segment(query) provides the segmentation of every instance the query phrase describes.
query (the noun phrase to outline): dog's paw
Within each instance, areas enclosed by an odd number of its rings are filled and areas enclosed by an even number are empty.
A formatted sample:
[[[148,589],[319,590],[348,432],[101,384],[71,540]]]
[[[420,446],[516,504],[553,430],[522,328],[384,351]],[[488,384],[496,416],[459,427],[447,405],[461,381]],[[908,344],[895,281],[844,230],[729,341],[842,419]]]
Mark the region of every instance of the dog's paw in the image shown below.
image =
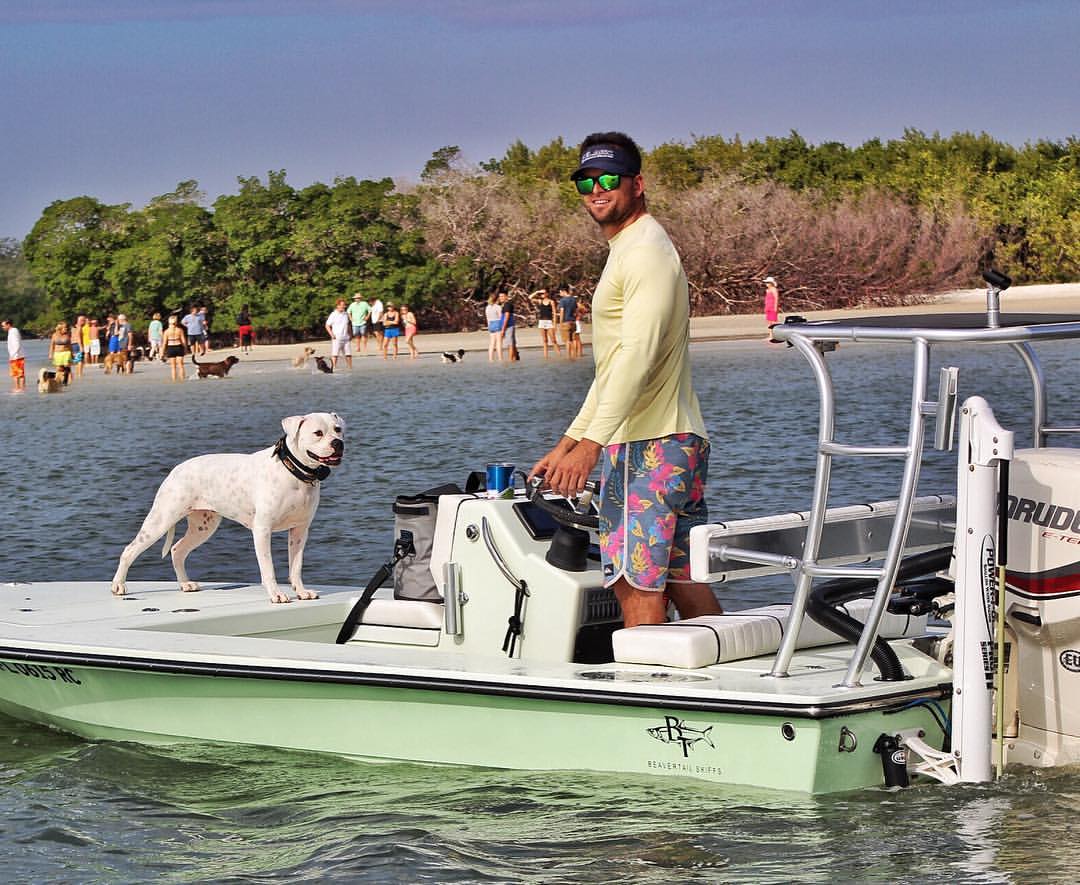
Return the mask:
[[[123,582],[113,582],[111,589],[112,594],[118,596],[122,596],[126,595],[126,584]]]
[[[185,581],[180,583],[180,590],[183,592],[197,592],[201,590],[199,583],[195,581]]]
[[[290,603],[291,599],[287,593],[279,589],[268,591],[271,603],[277,604],[282,603]]]
[[[310,600],[319,598],[318,593],[307,589],[303,587],[293,587],[299,600]]]

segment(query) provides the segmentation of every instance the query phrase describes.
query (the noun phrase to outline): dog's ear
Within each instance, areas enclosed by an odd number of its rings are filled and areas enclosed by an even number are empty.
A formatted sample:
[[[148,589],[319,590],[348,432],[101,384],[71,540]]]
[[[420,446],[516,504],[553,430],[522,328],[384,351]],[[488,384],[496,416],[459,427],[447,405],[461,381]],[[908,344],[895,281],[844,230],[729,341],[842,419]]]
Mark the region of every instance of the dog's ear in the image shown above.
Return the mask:
[[[287,438],[291,439],[295,438],[306,417],[307,416],[291,416],[282,420],[282,426],[285,432]]]

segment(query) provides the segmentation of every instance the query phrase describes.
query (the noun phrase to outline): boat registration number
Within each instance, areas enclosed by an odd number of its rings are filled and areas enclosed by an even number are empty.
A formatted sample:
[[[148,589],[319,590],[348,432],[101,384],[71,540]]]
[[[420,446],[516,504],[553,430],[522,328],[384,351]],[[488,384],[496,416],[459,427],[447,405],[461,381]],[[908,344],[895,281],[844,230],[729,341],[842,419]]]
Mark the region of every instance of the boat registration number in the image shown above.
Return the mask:
[[[69,668],[52,665],[40,664],[29,664],[0,661],[0,668],[15,675],[52,681],[61,681],[69,684],[82,685],[80,681]]]

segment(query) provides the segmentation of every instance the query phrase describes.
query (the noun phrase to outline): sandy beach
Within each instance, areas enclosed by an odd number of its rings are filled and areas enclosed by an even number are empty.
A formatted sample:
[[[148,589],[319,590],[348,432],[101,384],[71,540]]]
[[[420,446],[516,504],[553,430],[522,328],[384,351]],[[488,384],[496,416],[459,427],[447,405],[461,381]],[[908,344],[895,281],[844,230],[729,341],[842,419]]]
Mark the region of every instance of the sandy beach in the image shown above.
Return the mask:
[[[986,304],[985,288],[954,291],[935,296],[920,304],[894,308],[849,309],[837,311],[800,311],[800,315],[813,319],[837,319],[863,313],[877,315],[983,312]],[[1009,289],[1002,296],[1002,312],[1063,313],[1080,313],[1080,283],[1024,286]],[[691,339],[696,342],[764,339],[765,327],[762,315],[754,313],[746,315],[699,317],[691,319]],[[487,352],[489,337],[487,331],[465,333],[420,333],[416,339],[421,358],[436,358],[445,351]],[[291,360],[302,353],[305,346],[314,347],[319,355],[329,356],[329,341],[316,341],[290,345],[257,345],[249,355],[241,354],[238,348],[217,348],[206,359],[219,360],[233,354],[247,361]],[[538,328],[520,327],[518,333],[519,348],[523,350],[539,349],[541,345]],[[402,342],[399,362],[408,361],[407,350]],[[587,324],[582,335],[587,344],[590,340],[590,328]],[[377,358],[373,342],[366,359]],[[358,362],[366,358],[359,355]]]

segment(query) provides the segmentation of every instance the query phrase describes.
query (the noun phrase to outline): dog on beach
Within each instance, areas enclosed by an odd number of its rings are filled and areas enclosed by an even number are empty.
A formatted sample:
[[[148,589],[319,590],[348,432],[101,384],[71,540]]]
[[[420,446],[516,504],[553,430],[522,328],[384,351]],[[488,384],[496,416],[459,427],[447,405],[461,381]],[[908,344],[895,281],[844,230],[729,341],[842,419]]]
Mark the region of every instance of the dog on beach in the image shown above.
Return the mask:
[[[129,375],[133,370],[133,354],[128,350],[123,350],[106,354],[102,362],[104,368],[105,374],[111,374],[115,372],[118,374],[128,373]]]
[[[204,378],[210,376],[221,378],[225,378],[232,366],[239,362],[239,359],[235,356],[230,355],[224,360],[217,362],[209,362],[199,363],[195,358],[194,352],[192,352],[191,357],[193,363],[197,368],[199,378]]]
[[[122,597],[126,592],[126,576],[134,560],[158,539],[167,534],[162,556],[171,551],[172,564],[182,592],[198,591],[199,585],[186,574],[185,561],[189,553],[210,538],[224,516],[251,529],[262,582],[272,603],[291,602],[288,592],[277,584],[271,552],[271,533],[288,530],[289,583],[299,599],[315,599],[318,595],[304,586],[301,576],[304,545],[320,499],[320,483],[342,462],[344,450],[344,422],[336,413],[313,413],[282,420],[284,434],[275,445],[251,454],[209,454],[189,459],[177,465],[160,485],[151,508],[135,538],[124,549],[112,582],[112,593]],[[180,540],[172,544],[176,522],[187,517],[187,531]]]
[[[328,374],[332,374],[334,370],[332,365],[327,360],[320,356],[315,356],[314,358],[318,369],[322,372]]]
[[[301,355],[293,358],[292,363],[293,368],[304,368],[308,362],[315,354],[314,348],[308,347],[304,347]]]
[[[60,366],[55,371],[45,368],[40,369],[38,375],[38,384],[37,388],[39,393],[58,393],[62,391],[62,386],[68,383],[70,378],[70,369],[66,366]]]
[[[443,352],[441,355],[441,362],[445,364],[450,364],[457,363],[462,361],[466,352],[463,348],[455,352]]]

